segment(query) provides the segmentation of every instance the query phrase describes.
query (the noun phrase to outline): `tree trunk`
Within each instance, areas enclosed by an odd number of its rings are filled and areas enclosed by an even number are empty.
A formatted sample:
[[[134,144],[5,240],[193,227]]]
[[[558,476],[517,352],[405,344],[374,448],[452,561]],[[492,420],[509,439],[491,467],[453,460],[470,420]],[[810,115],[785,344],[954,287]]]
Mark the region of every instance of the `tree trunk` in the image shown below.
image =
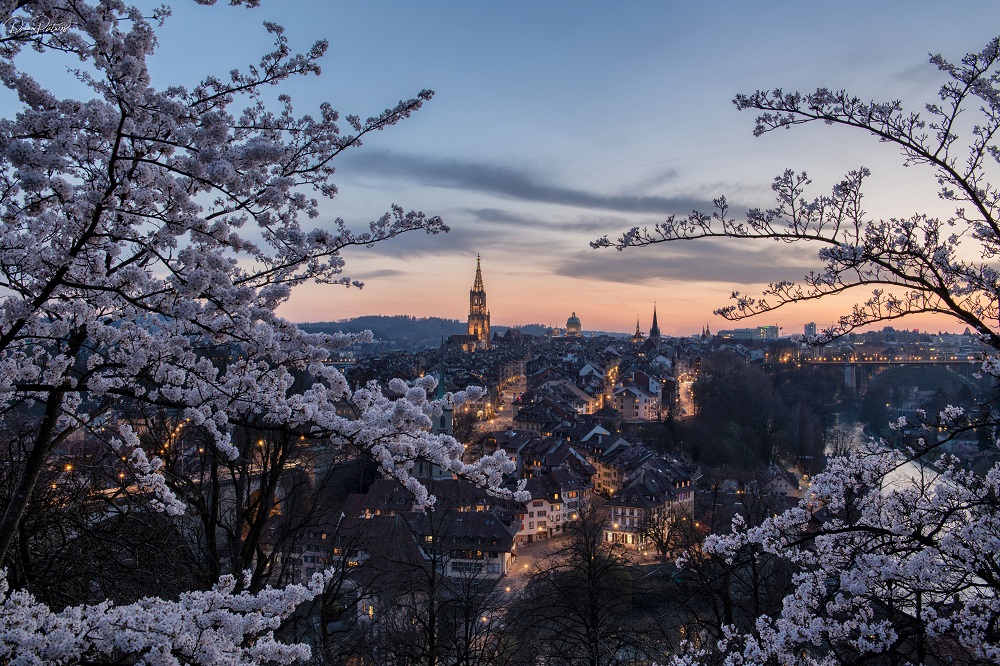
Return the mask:
[[[30,499],[33,490],[39,478],[49,454],[54,440],[55,429],[64,399],[65,391],[61,389],[51,391],[46,406],[44,417],[33,447],[27,457],[24,468],[12,494],[9,503],[0,520],[0,562],[5,561],[7,552],[13,541]]]

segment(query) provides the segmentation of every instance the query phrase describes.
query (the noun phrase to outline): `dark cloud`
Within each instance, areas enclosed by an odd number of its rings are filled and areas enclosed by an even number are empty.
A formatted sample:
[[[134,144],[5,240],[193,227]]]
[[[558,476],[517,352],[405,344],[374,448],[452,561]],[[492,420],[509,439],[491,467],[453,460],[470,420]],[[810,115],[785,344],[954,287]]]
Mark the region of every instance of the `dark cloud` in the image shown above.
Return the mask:
[[[784,280],[799,281],[810,269],[819,267],[819,262],[811,252],[792,251],[788,246],[764,245],[747,247],[748,242],[704,242],[672,243],[644,248],[633,248],[620,252],[610,249],[583,251],[573,253],[555,267],[555,273],[565,276],[631,284],[648,284],[663,280],[693,282],[718,282],[730,284],[737,290],[741,284],[759,284]]]
[[[490,248],[501,248],[505,251],[520,254],[537,246],[539,241],[535,236],[519,231],[512,233],[510,229],[502,228],[486,228],[449,217],[447,221],[451,228],[450,232],[433,235],[417,232],[407,233],[362,250],[367,255],[371,254],[403,259],[427,256],[452,256],[456,255],[473,256],[477,253],[484,253]],[[352,255],[348,252],[345,257],[349,263]],[[581,241],[576,245],[585,246],[585,242]]]
[[[364,281],[378,278],[399,276],[408,274],[405,271],[393,269],[380,269],[370,272],[366,272],[362,275],[352,275],[352,278]]]
[[[401,258],[430,255],[474,254],[477,248],[483,247],[483,234],[476,232],[464,225],[456,224],[448,220],[451,229],[449,233],[429,234],[419,231],[408,232],[394,238],[374,244],[373,247],[364,249],[364,253]],[[350,252],[344,255],[350,262]]]
[[[479,209],[466,209],[465,212],[482,221],[504,225],[522,227],[535,227],[538,223],[537,219],[533,217],[528,217],[505,210],[493,208],[481,208]]]
[[[505,166],[451,159],[444,159],[374,150],[364,150],[350,155],[344,173],[371,177],[400,179],[421,185],[477,191],[520,200],[571,206],[589,209],[613,210],[625,213],[656,213],[664,215],[711,207],[711,202],[697,197],[676,197],[603,194],[551,184],[538,174]]]
[[[942,80],[941,75],[935,66],[930,65],[926,62],[922,62],[897,70],[890,75],[890,81],[912,84],[916,84],[922,87],[928,84],[939,84]]]
[[[640,191],[654,189],[660,187],[676,178],[681,174],[674,168],[666,168],[652,167],[649,165],[638,165],[636,174],[633,180],[633,187]],[[678,159],[689,159],[687,158],[675,158]]]
[[[506,210],[491,208],[481,208],[479,209],[467,209],[463,212],[470,214],[478,221],[510,227],[551,230],[562,232],[581,232],[591,234],[607,233],[613,230],[627,226],[634,226],[635,223],[620,217],[608,216],[581,216],[570,219],[556,220],[524,215]]]
[[[519,256],[554,253],[563,256],[565,251],[582,250],[587,247],[589,241],[601,234],[614,232],[637,223],[621,217],[611,216],[578,216],[562,220],[549,220],[498,208],[464,209],[443,216],[451,231],[445,234],[430,235],[419,232],[411,232],[378,244],[364,252],[385,256],[410,257],[433,255],[473,255],[478,252],[486,252],[488,248],[499,248]]]

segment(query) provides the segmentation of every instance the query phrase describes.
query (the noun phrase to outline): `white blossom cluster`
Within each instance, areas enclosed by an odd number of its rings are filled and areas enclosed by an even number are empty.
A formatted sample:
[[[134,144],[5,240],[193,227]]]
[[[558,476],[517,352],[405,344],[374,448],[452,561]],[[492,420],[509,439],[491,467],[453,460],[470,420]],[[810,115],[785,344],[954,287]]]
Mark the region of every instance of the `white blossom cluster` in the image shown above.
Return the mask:
[[[515,464],[503,450],[468,463],[462,461],[464,446],[452,437],[431,434],[432,418],[440,416],[444,408],[451,408],[468,400],[474,400],[482,396],[482,389],[474,387],[462,392],[445,394],[443,399],[436,401],[427,400],[438,383],[434,377],[426,375],[409,387],[401,378],[392,380],[388,387],[391,392],[405,397],[389,400],[375,383],[353,393],[352,400],[362,411],[361,419],[340,425],[353,428],[347,438],[371,453],[383,474],[396,478],[415,495],[417,506],[433,505],[434,499],[410,473],[418,460],[428,461],[485,487],[495,494],[512,497],[518,501],[527,501],[531,495],[524,490],[525,480],[514,493],[501,489],[503,476],[514,472]]]
[[[5,573],[0,573],[0,662],[14,666],[100,662],[109,663],[128,657],[131,663],[152,666],[176,666],[182,664],[217,665],[289,663],[309,657],[309,646],[281,644],[272,633],[297,606],[321,593],[328,579],[317,573],[308,586],[290,585],[282,589],[266,589],[255,594],[235,592],[236,578],[225,575],[212,590],[183,593],[176,602],[148,597],[132,604],[116,606],[109,603],[70,607],[56,614],[26,591],[9,591]]]
[[[796,507],[748,530],[735,523],[732,535],[708,537],[705,550],[728,556],[745,546],[754,546],[793,562],[798,570],[794,578],[795,592],[786,597],[779,617],[760,617],[753,632],[745,635],[731,629],[719,648],[728,664],[793,663],[840,664],[844,655],[871,655],[890,652],[906,641],[886,609],[894,609],[922,627],[928,641],[944,645],[954,639],[976,657],[995,663],[1000,662],[1000,646],[991,627],[1000,613],[995,574],[996,554],[1000,545],[1000,513],[996,504],[1000,491],[1000,467],[983,477],[959,469],[947,457],[938,462],[941,471],[907,462],[903,453],[893,449],[881,448],[833,459],[823,473],[815,477],[807,497]],[[822,525],[811,521],[822,515]]]
[[[111,440],[111,444],[119,453],[123,453],[123,459],[134,474],[138,485],[154,495],[149,505],[154,509],[162,511],[174,516],[181,515],[185,512],[185,504],[180,501],[169,487],[160,471],[163,465],[162,459],[155,457],[150,459],[140,444],[138,437],[130,425],[124,423],[119,427],[124,441],[116,438]]]

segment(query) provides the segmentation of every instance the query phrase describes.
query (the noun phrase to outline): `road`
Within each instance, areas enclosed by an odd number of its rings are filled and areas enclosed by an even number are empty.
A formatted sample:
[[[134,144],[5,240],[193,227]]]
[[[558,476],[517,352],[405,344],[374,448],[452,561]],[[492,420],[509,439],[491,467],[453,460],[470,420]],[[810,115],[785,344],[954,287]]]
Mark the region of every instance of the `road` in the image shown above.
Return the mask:
[[[506,430],[513,427],[513,400],[520,395],[526,390],[526,378],[522,376],[518,381],[500,392],[500,407],[494,418],[481,424],[480,429],[486,431],[493,431]]]
[[[547,540],[528,544],[518,544],[517,549],[517,557],[507,575],[504,585],[510,590],[524,588],[532,574],[544,568],[547,564],[551,564],[554,557],[559,557],[558,552],[565,547],[568,536],[561,534]]]
[[[693,390],[693,379],[688,375],[683,375],[678,382],[678,410],[674,418],[681,419],[690,418],[694,413]]]

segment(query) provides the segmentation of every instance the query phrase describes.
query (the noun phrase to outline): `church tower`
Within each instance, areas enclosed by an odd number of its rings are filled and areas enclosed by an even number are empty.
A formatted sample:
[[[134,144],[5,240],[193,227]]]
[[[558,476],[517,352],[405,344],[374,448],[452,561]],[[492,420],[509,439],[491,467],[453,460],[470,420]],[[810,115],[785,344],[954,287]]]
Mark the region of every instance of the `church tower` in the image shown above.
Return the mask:
[[[658,346],[660,339],[660,330],[658,326],[656,308],[654,303],[654,310],[652,319],[652,323],[649,334],[649,339],[655,341]]]
[[[634,335],[632,336],[631,341],[634,344],[641,344],[644,340],[644,336],[640,330],[639,315],[637,314],[636,330]]]
[[[470,291],[470,305],[468,323],[468,335],[476,337],[476,349],[486,349],[490,344],[490,314],[486,305],[486,293],[481,272],[481,258],[477,253],[477,266],[473,288]]]
[[[449,406],[444,406],[441,415],[437,420],[431,431],[435,434],[442,434],[453,436],[453,409]],[[434,399],[443,401],[446,395],[445,382],[445,347],[442,335],[441,354],[439,365],[438,382],[435,394]]]
[[[414,463],[412,474],[415,478],[428,479],[448,479],[453,478],[451,472],[447,472],[439,465],[423,459],[416,459]],[[449,406],[443,406],[441,415],[432,419],[433,424],[431,430],[432,434],[454,436],[453,425],[453,409]],[[443,401],[446,397],[445,380],[445,348],[444,339],[442,335],[438,376],[438,384],[434,396],[435,400]]]

